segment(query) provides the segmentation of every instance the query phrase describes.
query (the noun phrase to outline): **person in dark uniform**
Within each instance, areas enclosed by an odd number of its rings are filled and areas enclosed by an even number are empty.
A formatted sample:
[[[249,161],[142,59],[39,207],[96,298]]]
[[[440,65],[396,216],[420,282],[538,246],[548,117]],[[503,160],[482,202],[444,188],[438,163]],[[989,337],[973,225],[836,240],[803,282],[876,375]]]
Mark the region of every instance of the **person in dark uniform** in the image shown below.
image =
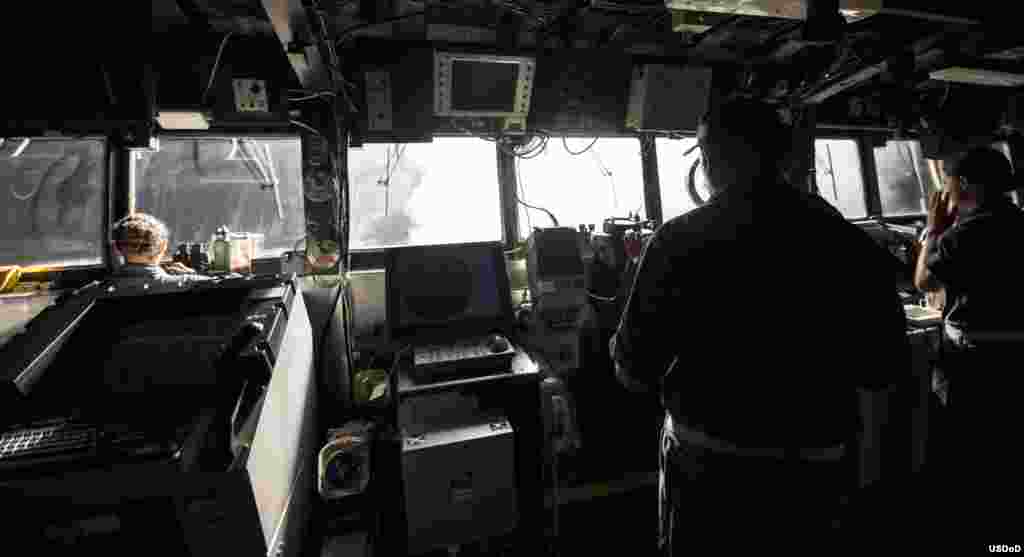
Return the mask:
[[[1012,187],[1012,168],[1004,155],[992,148],[981,147],[969,151],[945,164],[946,188],[933,194],[929,202],[928,227],[916,266],[915,285],[925,293],[945,290],[944,327],[946,349],[941,366],[948,382],[949,444],[954,449],[973,446],[970,457],[944,463],[948,477],[971,477],[969,491],[982,497],[976,508],[979,512],[992,508],[1000,493],[1020,493],[1020,457],[1000,449],[1019,437],[1019,401],[1024,383],[1016,364],[1024,353],[1024,299],[1015,291],[1001,286],[1011,284],[1019,269],[1015,255],[1024,232],[1024,213],[1012,203],[1007,194]],[[1003,523],[1010,518],[998,513],[979,513],[978,530],[1019,534],[1019,524]]]
[[[202,281],[210,278],[196,273],[191,269],[178,262],[162,265],[162,261],[168,249],[169,233],[165,224],[153,216],[142,213],[134,213],[113,224],[112,235],[116,249],[125,259],[125,263],[109,277],[117,284],[156,283],[176,284],[186,281]]]
[[[619,381],[635,391],[659,392],[666,412],[662,434],[660,488],[661,550],[673,556],[699,546],[730,547],[748,544],[763,551],[805,542],[811,535],[832,536],[841,496],[855,488],[852,441],[858,432],[857,388],[882,389],[909,373],[909,348],[905,334],[905,315],[892,278],[887,253],[823,199],[786,182],[778,161],[786,156],[792,135],[773,109],[752,101],[732,100],[711,108],[697,129],[707,179],[714,193],[708,204],[664,223],[646,245],[620,325],[610,345]]]

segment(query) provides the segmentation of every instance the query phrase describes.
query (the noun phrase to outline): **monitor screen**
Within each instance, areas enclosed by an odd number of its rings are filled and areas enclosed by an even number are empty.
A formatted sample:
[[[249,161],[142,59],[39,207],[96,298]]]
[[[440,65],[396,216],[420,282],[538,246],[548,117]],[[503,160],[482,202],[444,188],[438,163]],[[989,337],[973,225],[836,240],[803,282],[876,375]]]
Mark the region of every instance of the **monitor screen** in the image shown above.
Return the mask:
[[[519,63],[472,60],[462,60],[456,59],[452,61],[451,110],[463,111],[514,112],[516,107],[517,82],[519,73]]]
[[[510,294],[501,243],[442,245],[397,248],[393,250],[391,265],[387,272],[390,328],[399,335],[410,332],[421,332],[424,327],[457,327],[461,325],[478,325],[490,328],[499,327],[510,313]]]

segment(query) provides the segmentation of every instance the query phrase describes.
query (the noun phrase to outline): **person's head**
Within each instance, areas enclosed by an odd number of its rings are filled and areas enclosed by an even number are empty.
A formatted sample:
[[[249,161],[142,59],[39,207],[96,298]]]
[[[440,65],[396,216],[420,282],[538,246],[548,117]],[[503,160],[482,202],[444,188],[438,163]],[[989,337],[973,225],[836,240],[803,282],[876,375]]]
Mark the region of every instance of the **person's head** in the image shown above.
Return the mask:
[[[713,191],[720,191],[732,187],[748,187],[761,180],[776,180],[780,179],[780,162],[789,151],[792,139],[792,130],[782,122],[776,109],[769,105],[755,101],[739,99],[726,101],[720,104],[713,102],[698,125],[698,140],[704,156],[704,171],[709,184]]]
[[[1012,187],[1013,170],[1005,155],[990,147],[976,147],[943,164],[947,178],[947,189],[958,189],[957,206],[970,209],[979,203],[1005,193]]]
[[[141,213],[134,213],[120,220],[114,224],[112,231],[113,240],[117,249],[125,258],[128,263],[158,264],[166,251],[168,245],[169,233],[165,224],[153,216]]]

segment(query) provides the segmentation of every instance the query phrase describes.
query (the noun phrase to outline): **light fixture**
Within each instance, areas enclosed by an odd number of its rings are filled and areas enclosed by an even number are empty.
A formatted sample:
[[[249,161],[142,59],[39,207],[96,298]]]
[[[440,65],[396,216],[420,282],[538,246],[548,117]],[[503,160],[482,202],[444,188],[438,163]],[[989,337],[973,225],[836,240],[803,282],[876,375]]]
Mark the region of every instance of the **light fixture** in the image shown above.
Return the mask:
[[[952,67],[930,72],[930,78],[935,80],[988,86],[1011,87],[1017,87],[1024,86],[1024,75],[991,70],[960,67]]]
[[[665,6],[672,10],[719,13],[729,15],[741,15],[806,20],[806,0],[665,0]],[[883,6],[883,0],[839,0],[838,7],[840,14],[849,22],[860,20],[880,12]]]
[[[208,118],[203,112],[195,110],[160,110],[157,116],[157,120],[162,129],[169,130],[208,130],[210,126]]]

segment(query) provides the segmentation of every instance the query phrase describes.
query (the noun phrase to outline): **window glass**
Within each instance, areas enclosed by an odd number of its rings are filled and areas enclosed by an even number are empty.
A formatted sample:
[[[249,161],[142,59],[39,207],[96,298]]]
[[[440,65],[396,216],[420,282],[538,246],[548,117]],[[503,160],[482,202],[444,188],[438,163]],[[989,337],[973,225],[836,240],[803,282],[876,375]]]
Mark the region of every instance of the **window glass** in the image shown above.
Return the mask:
[[[135,210],[153,215],[165,222],[171,234],[169,252],[181,242],[209,242],[219,226],[226,226],[232,232],[260,233],[264,235],[261,256],[270,257],[295,249],[305,235],[305,219],[301,167],[301,146],[299,138],[251,138],[229,137],[179,138],[161,137],[159,152],[137,151],[133,153],[133,175],[135,182]]]
[[[495,145],[478,138],[435,138],[432,143],[386,144],[367,144],[360,148],[349,148],[348,157],[351,208],[351,249],[370,249],[410,245],[497,241],[502,239],[501,212],[497,170],[497,155]]]
[[[940,187],[933,175],[917,141],[888,141],[884,147],[875,147],[874,153],[877,170],[881,204],[883,215],[890,216],[921,214],[925,212],[927,196]]]
[[[603,221],[612,217],[625,217],[630,213],[638,213],[644,219],[645,211],[643,177],[639,141],[635,138],[601,138],[588,149],[595,138],[574,138],[568,139],[552,138],[538,157],[527,159],[517,159],[518,197],[524,203],[551,211],[560,225],[575,228],[580,224],[595,225],[595,230],[601,230]],[[525,239],[535,227],[548,227],[554,224],[544,212],[520,206],[520,235]],[[572,155],[568,149],[580,154]]]
[[[0,195],[5,199],[0,208],[4,216],[0,225],[0,265],[14,264],[24,266],[66,266],[102,264],[104,249],[103,225],[105,216],[106,182],[105,141],[98,139],[32,138],[28,139],[5,139],[0,147]]]
[[[688,174],[692,166],[700,157],[700,149],[694,149],[684,156],[686,152],[696,145],[696,138],[689,137],[680,139],[659,138],[655,140],[657,152],[658,170],[663,217],[666,222],[675,217],[690,211],[696,207],[687,190]],[[702,169],[698,167],[694,175],[697,185],[697,193],[706,198],[709,194],[702,186],[704,178]]]
[[[817,139],[815,143],[815,178],[819,194],[827,200],[847,218],[861,218],[867,215],[863,178],[857,142],[849,139]]]

